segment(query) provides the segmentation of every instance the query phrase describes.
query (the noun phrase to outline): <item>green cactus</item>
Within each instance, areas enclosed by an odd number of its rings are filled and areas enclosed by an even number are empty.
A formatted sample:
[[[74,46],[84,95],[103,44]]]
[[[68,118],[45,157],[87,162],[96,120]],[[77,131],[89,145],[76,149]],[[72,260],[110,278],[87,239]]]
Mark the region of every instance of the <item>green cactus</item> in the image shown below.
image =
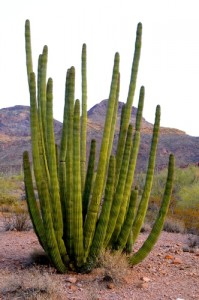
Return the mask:
[[[26,59],[28,82],[30,97],[30,117],[33,167],[39,200],[39,206],[34,194],[33,183],[28,153],[24,152],[23,158],[24,170],[24,177],[28,207],[35,232],[41,245],[58,271],[63,273],[70,269],[85,272],[93,268],[101,251],[107,247],[120,251],[130,250],[138,235],[146,214],[152,184],[158,138],[160,118],[160,107],[157,106],[156,115],[145,187],[137,211],[136,206],[138,191],[133,188],[134,175],[139,148],[142,116],[145,89],[141,86],[135,128],[130,123],[131,112],[136,85],[141,46],[142,28],[141,22],[138,24],[129,90],[127,101],[122,110],[118,143],[115,157],[113,151],[113,143],[116,126],[120,84],[119,61],[119,53],[115,55],[111,85],[101,147],[98,162],[96,158],[96,140],[91,141],[89,160],[86,164],[87,91],[86,60],[86,45],[84,44],[82,50],[82,114],[80,118],[80,101],[75,99],[75,67],[67,69],[65,88],[65,101],[63,119],[63,124],[60,147],[55,144],[53,121],[53,82],[51,78],[46,81],[47,67],[47,45],[39,56],[37,76],[37,93],[35,76],[33,72],[31,48],[30,22],[27,20],[25,25]],[[129,258],[129,264],[137,264],[149,253],[156,241],[161,231],[168,207],[171,193],[173,177],[174,159],[171,154],[165,193],[159,214],[149,237],[138,252]]]

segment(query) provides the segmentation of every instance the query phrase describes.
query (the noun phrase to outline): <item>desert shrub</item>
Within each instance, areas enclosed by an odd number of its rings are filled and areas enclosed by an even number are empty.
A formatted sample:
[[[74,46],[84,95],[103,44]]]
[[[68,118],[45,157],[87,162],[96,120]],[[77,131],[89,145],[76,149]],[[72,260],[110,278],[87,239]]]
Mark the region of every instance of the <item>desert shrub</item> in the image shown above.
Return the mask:
[[[187,243],[190,248],[198,248],[199,246],[199,236],[193,235],[191,236],[189,236],[187,240]]]
[[[176,224],[180,222],[184,223],[186,230],[191,233],[199,234],[199,167],[193,165],[186,168],[176,168],[172,194],[169,208],[168,215],[171,219],[171,221],[169,220],[170,225],[165,225],[166,228],[171,227],[176,227],[171,223],[176,223],[172,220],[177,218]],[[149,208],[146,217],[146,221],[151,224],[154,220],[158,209],[160,205],[160,200],[164,192],[164,183],[166,179],[166,170],[163,170],[155,174],[153,184],[152,191],[149,203]],[[137,181],[136,183],[141,191],[143,188],[145,176],[144,174],[137,175]],[[177,227],[180,225],[176,225]]]
[[[50,264],[50,263],[49,259],[47,255],[42,248],[42,250],[35,249],[30,255],[30,257],[29,264],[32,265],[39,265],[37,266],[45,265],[49,266]]]
[[[18,202],[18,198],[12,195],[7,194],[3,194],[3,192],[0,196],[0,210],[2,210],[2,207],[7,206],[12,206],[16,204]]]
[[[141,232],[144,233],[146,232],[147,233],[151,231],[151,225],[148,223],[144,223],[141,229]]]
[[[188,233],[197,234],[199,235],[199,209],[190,208],[186,208],[178,207],[175,210],[175,217],[183,221],[185,225],[185,227]]]
[[[12,208],[11,212],[5,213],[3,213],[3,219],[4,227],[6,231],[12,230],[21,231],[26,231],[30,229],[31,228],[31,224],[29,216],[27,209],[26,209],[22,207],[17,207],[13,209]]]
[[[129,268],[128,262],[126,258],[126,255],[117,251],[115,252],[108,250],[104,250],[99,257],[97,267],[99,267],[103,269],[103,280],[106,281],[112,281],[115,283],[119,284],[123,282],[125,276],[128,274]]]
[[[185,225],[183,221],[169,217],[167,217],[164,224],[163,230],[168,232],[179,233],[185,233]]]
[[[2,297],[1,299],[18,299],[39,300],[50,299],[55,300],[62,299],[66,299],[66,296],[64,296],[63,287],[56,279],[51,276],[46,272],[42,272],[34,267],[29,270],[18,271],[17,275],[14,273],[4,272],[3,280],[0,280],[0,293]]]

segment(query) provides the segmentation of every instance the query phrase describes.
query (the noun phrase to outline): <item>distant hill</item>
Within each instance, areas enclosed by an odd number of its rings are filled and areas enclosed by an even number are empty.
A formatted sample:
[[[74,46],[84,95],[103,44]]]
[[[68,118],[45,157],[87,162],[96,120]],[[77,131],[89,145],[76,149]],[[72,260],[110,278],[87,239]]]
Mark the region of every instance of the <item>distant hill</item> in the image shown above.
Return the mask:
[[[5,173],[9,172],[13,173],[20,170],[22,165],[22,153],[26,150],[31,151],[30,140],[30,129],[29,125],[30,119],[29,106],[21,106],[17,106],[0,109],[0,173]],[[158,149],[157,160],[157,168],[162,169],[167,165],[169,153],[174,153],[177,166],[185,167],[189,164],[195,164],[199,162],[199,137],[192,137],[177,129],[161,127]],[[103,100],[91,108],[88,112],[88,126],[87,147],[89,153],[90,140],[94,137],[97,141],[97,151],[99,152],[107,106],[107,100]],[[140,152],[138,156],[137,169],[144,171],[146,168],[151,139],[151,135],[153,128],[153,124],[149,123],[143,118],[142,123]],[[120,102],[118,108],[118,115],[114,143],[114,150],[116,147],[118,138],[120,117],[123,103]],[[54,121],[55,129],[55,133],[57,141],[59,144],[62,127],[62,123],[56,120]],[[131,121],[134,125],[137,108],[132,107]]]

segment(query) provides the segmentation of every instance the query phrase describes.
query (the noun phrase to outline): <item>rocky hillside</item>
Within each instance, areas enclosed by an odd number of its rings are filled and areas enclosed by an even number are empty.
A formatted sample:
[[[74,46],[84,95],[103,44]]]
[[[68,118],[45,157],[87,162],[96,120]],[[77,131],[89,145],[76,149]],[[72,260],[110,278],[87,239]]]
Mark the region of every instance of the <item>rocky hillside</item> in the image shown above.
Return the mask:
[[[24,150],[30,151],[30,131],[29,124],[30,118],[28,106],[16,106],[12,107],[6,108],[0,110],[0,173],[12,173],[21,169],[22,161],[22,154]],[[199,162],[199,137],[194,137],[187,135],[182,131],[170,128],[161,128],[158,150],[157,163],[157,168],[162,169],[167,165],[169,153],[171,152],[175,154],[177,166],[185,167],[190,164]],[[88,112],[88,136],[87,143],[89,152],[90,139],[95,138],[97,141],[97,150],[99,153],[100,143],[102,136],[106,110],[108,101],[104,100],[90,109]],[[154,126],[143,118],[142,123],[142,132],[141,143],[137,168],[144,171],[146,168],[148,154],[150,147],[151,135],[153,127]],[[115,149],[117,144],[120,117],[123,103],[120,102],[118,109],[118,117],[115,136],[114,147]],[[55,132],[58,144],[60,139],[62,124],[55,120]],[[137,109],[133,106],[131,118],[132,123],[134,123]]]

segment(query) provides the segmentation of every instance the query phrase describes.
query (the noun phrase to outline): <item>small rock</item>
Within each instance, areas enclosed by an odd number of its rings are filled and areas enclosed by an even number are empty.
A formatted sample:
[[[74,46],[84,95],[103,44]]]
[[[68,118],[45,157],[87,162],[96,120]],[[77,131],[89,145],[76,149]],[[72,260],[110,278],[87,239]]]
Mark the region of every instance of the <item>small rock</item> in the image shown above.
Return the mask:
[[[75,284],[80,288],[82,288],[84,286],[80,283]]]
[[[108,289],[112,289],[116,286],[112,283],[108,283],[107,286]]]
[[[148,284],[147,282],[142,282],[137,285],[138,288],[142,288],[147,289],[149,285]]]
[[[68,277],[67,279],[66,277],[66,282],[68,282],[73,283],[73,284],[77,282],[77,278],[75,277]]]
[[[150,278],[146,277],[141,277],[140,279],[145,282],[150,282],[152,280]]]
[[[69,289],[74,292],[77,291],[77,287],[75,285],[71,285],[70,284]]]
[[[165,257],[165,259],[169,259],[172,260],[174,257],[171,255],[167,254]]]
[[[190,253],[195,253],[195,249],[193,247],[191,250],[190,248]]]
[[[190,250],[191,249],[187,246],[184,246],[183,248],[183,252],[189,252]]]
[[[172,264],[178,265],[176,264],[182,264],[182,260],[180,258],[175,258],[172,262]]]

